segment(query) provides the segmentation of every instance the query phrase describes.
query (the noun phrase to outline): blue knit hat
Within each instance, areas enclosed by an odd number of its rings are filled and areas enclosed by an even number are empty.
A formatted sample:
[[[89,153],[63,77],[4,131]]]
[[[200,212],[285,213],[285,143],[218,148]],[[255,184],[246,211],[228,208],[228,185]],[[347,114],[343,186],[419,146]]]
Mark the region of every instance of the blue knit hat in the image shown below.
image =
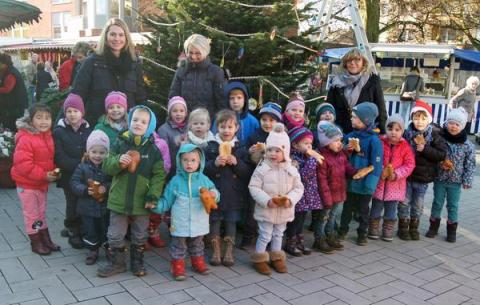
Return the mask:
[[[282,122],[282,118],[281,120],[282,114],[282,107],[276,103],[272,102],[267,102],[269,103],[264,104],[260,110],[259,113],[260,116],[265,113],[269,114],[270,115],[278,122]]]
[[[370,128],[374,128],[375,126],[375,121],[378,116],[379,112],[378,113],[378,108],[374,103],[368,102],[363,102],[361,103],[356,105],[352,110],[356,115],[366,126]]]
[[[313,134],[310,130],[303,126],[297,126],[288,131],[288,135],[290,139],[290,142],[293,143],[298,142],[307,137],[313,140]]]
[[[315,111],[316,119],[318,121],[320,120],[320,116],[326,111],[330,111],[333,115],[335,120],[336,118],[336,112],[334,107],[332,104],[325,102],[318,105]]]
[[[338,139],[341,139],[343,136],[343,134],[339,127],[338,127],[332,123],[327,121],[320,121],[317,126],[317,134],[319,143],[321,147],[323,147],[327,146],[331,143]]]

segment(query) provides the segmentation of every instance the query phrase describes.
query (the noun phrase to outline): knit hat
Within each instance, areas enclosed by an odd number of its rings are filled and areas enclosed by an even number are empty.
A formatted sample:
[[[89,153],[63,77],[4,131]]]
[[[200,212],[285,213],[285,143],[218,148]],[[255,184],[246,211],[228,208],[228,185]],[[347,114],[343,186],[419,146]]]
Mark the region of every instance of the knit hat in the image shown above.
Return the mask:
[[[309,138],[313,140],[313,134],[310,130],[303,126],[297,126],[288,131],[288,135],[289,135],[291,143],[294,143],[299,142],[306,138]]]
[[[266,113],[273,117],[277,122],[281,122],[282,121],[281,116],[282,110],[281,106],[276,103],[272,102],[267,102],[269,103],[264,104],[260,110],[259,113],[260,118],[262,114]]]
[[[464,108],[462,107],[457,107],[459,108],[452,109],[447,115],[446,122],[454,122],[460,125],[460,128],[463,130],[465,128],[468,118],[468,114]]]
[[[400,126],[402,130],[405,130],[405,124],[404,120],[400,114],[394,114],[387,119],[385,129],[387,129],[387,126],[391,123],[396,123]]]
[[[333,115],[335,119],[336,117],[336,112],[332,104],[325,102],[318,105],[315,111],[316,119],[318,121],[320,120],[320,116],[326,111],[330,111]]]
[[[320,121],[317,126],[317,134],[319,143],[321,147],[323,147],[327,146],[337,140],[342,138],[343,134],[339,127],[332,123],[327,121]]]
[[[433,120],[433,113],[432,108],[429,104],[422,100],[416,100],[414,105],[411,110],[410,115],[410,119],[414,113],[417,112],[421,111],[425,113],[427,115],[428,123],[429,125]]]
[[[72,93],[70,93],[65,100],[63,106],[63,108],[64,114],[68,108],[72,108],[76,109],[82,113],[82,117],[85,113],[84,103],[82,97],[76,94]]]
[[[285,133],[285,128],[283,124],[281,123],[276,123],[273,128],[273,129],[269,134],[266,140],[266,149],[273,147],[279,148],[283,151],[284,157],[286,161],[290,161],[290,140],[286,132]]]
[[[188,109],[185,101],[183,97],[179,96],[173,96],[173,97],[169,99],[167,109],[169,115],[173,106],[177,104],[180,104],[184,106],[186,111]]]
[[[101,130],[95,130],[93,131],[92,131],[87,139],[86,146],[86,151],[88,152],[93,146],[97,146],[97,145],[105,147],[108,152],[110,147],[110,142],[108,136]]]
[[[367,127],[371,128],[375,127],[375,120],[377,117],[379,113],[378,112],[378,108],[374,103],[368,102],[363,102],[353,107],[352,111],[356,114],[356,115]]]
[[[305,109],[305,103],[303,99],[299,97],[296,98],[291,100],[287,103],[286,107],[285,112],[287,112],[291,109],[296,107],[300,107],[304,109]]]
[[[127,101],[127,97],[123,92],[117,91],[113,91],[109,93],[105,99],[105,110],[109,110],[108,109],[111,105],[116,104],[122,106],[126,111],[128,107]]]

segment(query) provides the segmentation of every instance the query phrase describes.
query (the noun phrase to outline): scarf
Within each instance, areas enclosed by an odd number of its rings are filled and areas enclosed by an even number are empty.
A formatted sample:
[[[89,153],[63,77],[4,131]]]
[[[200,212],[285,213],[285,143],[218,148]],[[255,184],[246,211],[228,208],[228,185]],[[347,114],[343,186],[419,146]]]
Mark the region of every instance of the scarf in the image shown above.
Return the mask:
[[[296,121],[290,116],[286,113],[285,112],[282,114],[282,118],[286,126],[287,130],[290,130],[296,127],[303,126],[305,121],[303,118],[299,121]]]
[[[64,120],[65,124],[69,125],[76,133],[79,130],[82,125],[83,124],[87,122],[83,119],[81,119],[77,125],[72,125],[72,124],[65,116]]]
[[[107,65],[109,66],[116,75],[124,75],[131,71],[131,65],[133,61],[128,52],[124,51],[122,51],[119,57],[117,57],[113,54],[109,48],[106,48],[104,54]]]
[[[404,138],[408,141],[414,152],[416,152],[416,143],[414,142],[414,138],[418,135],[423,133],[426,143],[425,145],[428,145],[432,140],[432,132],[433,128],[431,124],[428,125],[425,130],[421,131],[419,131],[414,127],[413,123],[410,123],[410,124],[406,131],[405,132]]]
[[[361,73],[356,75],[352,75],[345,71],[345,73],[335,76],[332,80],[331,86],[345,89],[344,90],[344,95],[346,99],[349,106],[354,107],[357,103],[362,89],[369,79],[370,77],[370,73]]]
[[[465,129],[462,130],[459,134],[455,135],[453,135],[449,133],[447,128],[445,126],[443,129],[443,135],[446,141],[447,141],[450,143],[458,144],[462,144],[466,142],[467,138],[467,133]]]
[[[223,141],[220,137],[218,133],[217,133],[214,138],[214,142],[215,141],[219,144],[226,142],[230,144],[232,148],[235,146],[236,142],[238,142],[238,140],[236,136],[230,141]]]
[[[212,132],[210,131],[207,133],[205,138],[202,138],[195,136],[193,132],[189,130],[187,134],[188,138],[188,139],[191,143],[196,145],[200,147],[201,148],[205,148],[207,145],[209,141],[214,141],[216,140]]]
[[[116,122],[107,117],[107,121],[108,121],[110,126],[114,129],[118,131],[121,131],[128,128],[128,126],[125,116],[124,119],[119,122]]]
[[[183,122],[179,123],[174,122],[173,120],[169,120],[169,124],[170,124],[172,128],[177,129],[182,129],[186,126],[187,122],[186,118]]]

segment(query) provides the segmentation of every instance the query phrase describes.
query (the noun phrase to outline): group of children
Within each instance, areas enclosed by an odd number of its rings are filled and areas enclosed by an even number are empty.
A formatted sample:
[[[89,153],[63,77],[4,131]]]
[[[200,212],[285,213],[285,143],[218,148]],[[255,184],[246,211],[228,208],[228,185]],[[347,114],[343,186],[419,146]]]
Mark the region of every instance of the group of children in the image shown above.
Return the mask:
[[[345,136],[335,122],[335,110],[331,104],[323,103],[316,109],[317,128],[312,132],[305,125],[305,102],[299,94],[292,94],[284,110],[276,103],[267,103],[259,110],[259,121],[247,111],[248,94],[244,84],[233,82],[228,86],[227,108],[216,113],[213,128],[208,110],[200,107],[189,113],[184,98],[176,96],[168,100],[168,120],[155,131],[157,123],[154,113],[147,106],[137,106],[127,111],[127,98],[122,92],[110,92],[105,101],[105,112],[93,130],[84,119],[85,111],[81,97],[70,93],[63,105],[64,116],[51,131],[52,119],[49,108],[41,104],[34,104],[17,123],[18,129],[12,174],[23,209],[25,229],[31,241],[32,251],[44,256],[61,248],[51,241],[45,216],[48,183],[55,181],[64,189],[66,204],[65,228],[62,233],[74,248],[89,248],[85,264],[95,264],[102,244],[107,246],[108,263],[98,269],[97,276],[106,277],[126,271],[126,236],[130,241],[130,270],[139,277],[146,274],[143,257],[146,245],[161,247],[165,245],[159,233],[159,224],[166,219],[170,234],[171,273],[176,280],[185,280],[185,257],[189,252],[193,271],[205,275],[209,271],[204,258],[204,241],[209,240],[212,250],[209,263],[214,266],[235,264],[234,250],[239,222],[243,222],[242,249],[256,243],[251,258],[254,267],[259,273],[269,275],[272,268],[281,273],[287,272],[285,251],[294,256],[309,255],[313,249],[327,254],[344,248],[341,242],[347,234],[355,212],[359,218],[357,245],[367,245],[367,238],[392,241],[397,218],[400,239],[419,239],[418,225],[428,184],[434,181],[434,199],[427,238],[438,234],[441,212],[446,198],[448,211],[447,240],[455,243],[460,189],[471,187],[475,163],[473,144],[467,139],[465,129],[468,114],[461,108],[450,111],[443,127],[432,125],[432,108],[419,99],[411,111],[412,122],[406,127],[400,115],[393,115],[387,120],[386,135],[379,135],[375,123],[379,111],[374,103],[362,102],[352,108],[351,120],[354,131]],[[306,245],[303,233],[307,212],[313,214],[311,227],[315,240],[311,248]],[[336,222],[341,209],[340,223]]]

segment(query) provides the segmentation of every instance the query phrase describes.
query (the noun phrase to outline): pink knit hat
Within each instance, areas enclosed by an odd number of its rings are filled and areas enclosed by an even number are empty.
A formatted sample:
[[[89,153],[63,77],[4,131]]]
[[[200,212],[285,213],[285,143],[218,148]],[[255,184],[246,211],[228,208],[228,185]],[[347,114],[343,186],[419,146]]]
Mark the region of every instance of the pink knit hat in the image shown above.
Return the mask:
[[[293,99],[287,103],[286,107],[285,112],[287,112],[291,109],[296,107],[300,107],[304,109],[305,109],[305,103],[303,99],[297,98],[295,99]]]
[[[72,108],[76,109],[82,113],[82,117],[85,113],[85,110],[83,101],[82,97],[76,94],[72,93],[70,93],[67,97],[65,101],[64,100],[63,108],[64,114],[68,108]]]
[[[184,106],[186,111],[188,110],[186,103],[183,97],[179,96],[173,96],[168,102],[167,110],[170,115],[171,108],[176,104],[180,104]]]
[[[128,109],[127,98],[127,97],[123,92],[117,91],[113,91],[109,93],[105,99],[105,108],[107,111],[109,107],[114,104],[117,104],[121,106],[126,110]]]

